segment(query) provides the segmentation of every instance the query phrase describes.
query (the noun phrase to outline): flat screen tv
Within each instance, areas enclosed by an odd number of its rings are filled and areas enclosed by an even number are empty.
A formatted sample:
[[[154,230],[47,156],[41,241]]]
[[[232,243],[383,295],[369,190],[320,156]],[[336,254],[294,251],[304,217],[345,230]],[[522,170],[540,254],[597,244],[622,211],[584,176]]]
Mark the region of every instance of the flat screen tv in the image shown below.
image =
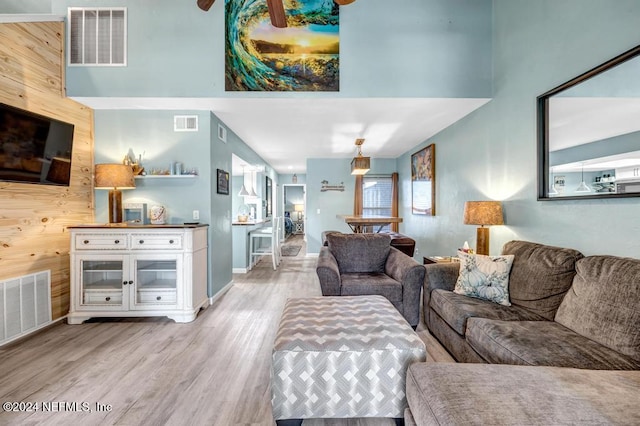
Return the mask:
[[[6,181],[68,186],[70,180],[71,158],[74,128],[73,124],[60,121],[0,103],[0,181]]]

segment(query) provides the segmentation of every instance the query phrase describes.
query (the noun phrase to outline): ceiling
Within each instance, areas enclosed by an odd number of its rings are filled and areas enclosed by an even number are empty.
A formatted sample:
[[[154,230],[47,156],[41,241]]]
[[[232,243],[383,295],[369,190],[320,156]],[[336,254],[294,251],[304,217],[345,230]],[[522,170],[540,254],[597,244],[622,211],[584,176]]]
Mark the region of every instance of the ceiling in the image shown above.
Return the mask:
[[[308,158],[351,158],[356,154],[355,138],[366,138],[362,149],[363,155],[375,158],[395,158],[412,149],[489,101],[484,98],[463,99],[437,98],[359,98],[355,99],[317,98],[289,98],[285,99],[261,98],[241,99],[217,98],[94,98],[75,97],[76,100],[96,110],[107,109],[182,110],[211,110],[232,131],[280,174],[306,173],[306,162]]]

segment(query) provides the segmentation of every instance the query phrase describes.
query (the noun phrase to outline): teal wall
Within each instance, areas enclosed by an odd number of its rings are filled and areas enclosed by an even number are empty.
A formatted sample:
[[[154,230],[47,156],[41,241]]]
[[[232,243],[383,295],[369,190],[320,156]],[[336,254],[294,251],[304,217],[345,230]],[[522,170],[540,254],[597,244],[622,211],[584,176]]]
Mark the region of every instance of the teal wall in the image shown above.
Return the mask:
[[[491,253],[498,253],[505,242],[512,239],[521,239],[578,249],[587,254],[604,253],[636,257],[640,251],[640,240],[629,237],[640,233],[640,198],[573,201],[536,201],[536,97],[550,89],[639,44],[640,1],[634,0],[619,0],[613,3],[600,0],[495,0],[493,45],[494,93],[492,101],[399,158],[398,166],[402,182],[402,231],[417,238],[420,255],[450,255],[467,240],[475,246],[475,226],[462,224],[464,202],[470,200],[503,199],[506,226],[491,227]],[[431,142],[436,144],[437,196],[437,217],[427,217],[410,215],[409,154]]]
[[[491,93],[491,0],[411,0],[395,1],[391,10],[388,0],[367,0],[354,3],[341,9],[341,88],[339,93],[296,93],[252,92],[251,97],[472,97],[487,98]],[[224,1],[219,0],[206,13],[197,8],[195,1],[150,0],[83,0],[51,0],[53,13],[66,15],[68,6],[126,6],[128,19],[128,62],[126,67],[69,67],[66,71],[68,96],[243,97],[246,93],[224,92]]]
[[[338,215],[353,215],[354,199],[355,177],[350,174],[350,169],[351,158],[347,159],[307,159],[307,211],[305,232],[307,240],[307,253],[319,253],[321,244],[321,233],[326,230],[334,230],[344,232],[352,232],[344,220],[336,217]],[[389,175],[397,170],[395,159],[381,159],[371,158],[370,174],[385,174]],[[329,191],[321,192],[322,180],[327,180],[331,186],[343,183],[345,187],[345,191]]]
[[[95,115],[95,163],[120,162],[131,149],[136,156],[143,153],[143,164],[148,171],[154,168],[168,168],[171,162],[180,161],[188,168],[196,168],[200,174],[194,179],[145,179],[136,181],[136,189],[123,192],[123,202],[141,202],[164,205],[167,209],[169,223],[181,223],[192,220],[192,210],[199,210],[201,223],[209,223],[209,294],[214,295],[232,281],[232,234],[231,229],[232,211],[232,195],[217,194],[216,179],[216,169],[231,171],[231,158],[234,153],[253,164],[264,166],[267,174],[277,183],[277,176],[261,157],[250,148],[231,130],[227,130],[227,143],[223,143],[217,136],[218,123],[225,125],[213,113],[200,111],[96,110]],[[198,115],[200,131],[195,132],[173,132],[173,115]],[[108,203],[106,191],[96,190],[96,222],[108,222]]]
[[[0,14],[52,14],[51,0],[3,0],[0,3]]]

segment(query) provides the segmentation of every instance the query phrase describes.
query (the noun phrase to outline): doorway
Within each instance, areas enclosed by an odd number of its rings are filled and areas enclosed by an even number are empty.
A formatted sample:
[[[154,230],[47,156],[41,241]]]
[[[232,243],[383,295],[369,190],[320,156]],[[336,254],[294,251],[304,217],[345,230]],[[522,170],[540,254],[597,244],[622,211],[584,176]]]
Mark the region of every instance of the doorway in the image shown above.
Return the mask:
[[[306,184],[283,184],[283,201],[284,229],[284,240],[293,236],[301,236],[306,241],[305,229],[306,229]]]

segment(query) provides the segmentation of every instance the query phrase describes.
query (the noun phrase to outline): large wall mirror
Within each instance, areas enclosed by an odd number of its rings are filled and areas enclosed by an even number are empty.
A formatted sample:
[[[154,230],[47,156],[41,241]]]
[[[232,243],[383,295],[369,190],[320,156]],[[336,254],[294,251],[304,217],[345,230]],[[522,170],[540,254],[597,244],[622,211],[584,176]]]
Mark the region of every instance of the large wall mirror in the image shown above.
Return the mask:
[[[640,46],[638,46],[538,97],[538,200],[590,199],[640,196]]]

